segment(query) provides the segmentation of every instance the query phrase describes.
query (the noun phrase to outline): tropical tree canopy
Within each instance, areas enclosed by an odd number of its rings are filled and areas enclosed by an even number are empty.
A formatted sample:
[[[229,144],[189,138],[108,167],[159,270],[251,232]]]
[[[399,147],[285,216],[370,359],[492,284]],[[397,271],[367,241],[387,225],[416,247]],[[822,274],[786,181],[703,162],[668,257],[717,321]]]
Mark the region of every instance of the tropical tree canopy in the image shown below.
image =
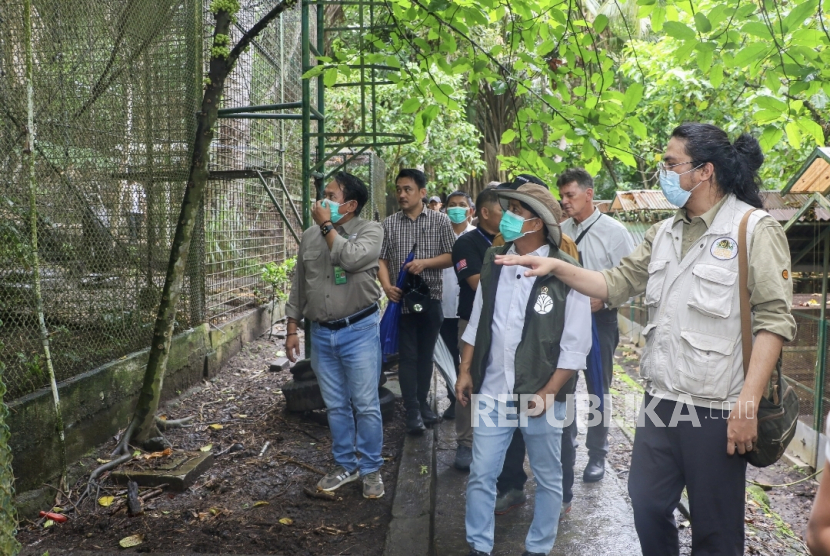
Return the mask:
[[[487,152],[493,152],[501,172],[529,171],[550,179],[569,165],[583,165],[610,188],[654,187],[653,168],[673,127],[684,121],[712,122],[733,134],[747,130],[759,138],[768,158],[762,174],[768,187],[779,188],[812,147],[826,144],[830,123],[827,104],[830,87],[830,22],[820,0],[763,0],[748,3],[737,0],[676,1],[672,0],[510,0],[388,0],[388,18],[373,34],[364,37],[363,47],[335,40],[317,68],[306,75],[324,72],[329,85],[349,78],[349,63],[362,55],[365,61],[401,69],[389,75],[398,89],[385,97],[398,129],[408,127],[422,145],[437,148],[435,138],[451,131],[437,127],[455,128],[457,140],[476,141],[491,175],[494,171]],[[481,164],[467,154],[441,163],[447,175],[467,174],[482,180]],[[462,113],[478,132],[456,126]],[[411,163],[412,157],[386,161]],[[430,150],[412,147],[412,155]]]

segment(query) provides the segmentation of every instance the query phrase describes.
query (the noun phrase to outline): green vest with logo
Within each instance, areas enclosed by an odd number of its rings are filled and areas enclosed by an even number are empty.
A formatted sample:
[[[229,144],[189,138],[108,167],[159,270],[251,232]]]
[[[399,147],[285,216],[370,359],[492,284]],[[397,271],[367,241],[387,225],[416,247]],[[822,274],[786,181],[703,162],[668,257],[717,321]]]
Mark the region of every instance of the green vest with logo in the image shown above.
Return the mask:
[[[557,367],[560,351],[560,344],[565,322],[565,304],[570,288],[553,275],[537,277],[533,285],[525,312],[525,320],[521,339],[515,355],[515,379],[513,393],[518,394],[534,394],[547,384]],[[493,317],[502,266],[494,263],[495,256],[507,253],[511,243],[502,246],[492,247],[486,252],[480,276],[480,286],[482,293],[482,308],[477,330],[471,372],[474,393],[479,393],[483,382],[491,346]],[[548,256],[579,266],[578,262],[552,245]],[[563,400],[565,395],[573,392],[575,381],[574,377],[557,393],[557,400]],[[552,300],[553,308],[545,313],[542,306],[538,312],[535,305],[546,296]]]

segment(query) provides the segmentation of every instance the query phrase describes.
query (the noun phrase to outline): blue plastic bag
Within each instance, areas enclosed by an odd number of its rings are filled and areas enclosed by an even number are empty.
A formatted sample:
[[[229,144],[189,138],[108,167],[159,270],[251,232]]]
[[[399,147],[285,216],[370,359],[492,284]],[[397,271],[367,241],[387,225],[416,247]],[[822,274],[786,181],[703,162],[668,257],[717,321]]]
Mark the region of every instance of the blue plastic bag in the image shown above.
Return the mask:
[[[380,322],[380,337],[384,362],[390,356],[398,353],[398,327],[402,308],[400,302],[394,302],[390,301],[387,306]],[[403,288],[408,272],[404,271],[404,267],[414,259],[415,251],[414,247],[402,265],[396,281],[396,287]]]

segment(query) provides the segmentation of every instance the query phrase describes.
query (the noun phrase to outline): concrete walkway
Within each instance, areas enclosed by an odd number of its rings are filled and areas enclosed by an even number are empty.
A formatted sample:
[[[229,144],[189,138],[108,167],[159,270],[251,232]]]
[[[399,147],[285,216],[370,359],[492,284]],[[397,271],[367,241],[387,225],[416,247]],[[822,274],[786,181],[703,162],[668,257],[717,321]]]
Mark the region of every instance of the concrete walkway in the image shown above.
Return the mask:
[[[581,472],[587,463],[588,457],[584,445],[584,435],[580,435],[576,467],[577,478],[574,487],[574,498],[571,511],[561,522],[552,555],[632,555],[640,554],[631,508],[624,494],[624,485],[620,484],[612,470],[608,468],[604,480],[598,483],[586,484],[581,481]],[[464,516],[467,473],[460,472],[452,467],[455,451],[454,422],[443,422],[436,428],[437,470],[435,514],[433,538],[436,556],[466,556],[468,548],[465,538]],[[533,516],[533,500],[536,486],[527,459],[525,469],[529,478],[525,488],[528,496],[527,503],[505,515],[496,517],[494,556],[520,556],[524,549],[524,540]]]
[[[407,437],[401,460],[392,519],[383,556],[467,556],[469,549],[465,537],[466,474],[452,467],[456,448],[454,421],[441,423],[420,437]],[[605,478],[600,483],[586,484],[581,481],[581,473],[588,461],[584,431],[579,434],[573,504],[571,512],[561,521],[552,556],[590,556],[615,555],[637,556],[641,553],[625,488],[611,468],[607,467]],[[496,517],[495,544],[492,556],[520,556],[524,549],[523,542],[532,519],[535,484],[527,459],[525,469],[529,478],[525,488],[528,498],[527,503],[506,515]],[[442,385],[437,385],[439,411],[444,409],[447,404]]]

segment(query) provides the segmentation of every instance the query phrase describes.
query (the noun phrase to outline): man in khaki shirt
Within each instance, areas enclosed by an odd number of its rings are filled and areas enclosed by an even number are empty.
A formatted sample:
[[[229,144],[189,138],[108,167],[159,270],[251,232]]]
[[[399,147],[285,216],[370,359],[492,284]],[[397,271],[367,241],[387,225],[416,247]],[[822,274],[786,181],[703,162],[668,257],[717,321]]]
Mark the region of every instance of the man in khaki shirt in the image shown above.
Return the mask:
[[[746,133],[731,143],[724,131],[709,124],[684,124],[674,129],[659,169],[661,188],[669,201],[680,207],[675,217],[652,228],[642,244],[616,268],[595,272],[535,257],[501,257],[497,262],[530,267],[529,276],[553,274],[577,291],[616,306],[645,291],[650,320],[643,332],[647,339],[639,370],[646,380],[646,393],[636,432],[628,485],[643,556],[679,554],[679,540],[673,513],[685,486],[688,493],[693,524],[692,553],[736,556],[743,555],[746,459],[740,456],[753,449],[757,436],[757,410],[785,341],[793,339],[796,325],[791,314],[792,292],[788,243],[780,225],[761,210],[750,214],[746,237],[738,237],[739,223],[750,210],[761,208],[757,172],[764,158],[757,141]],[[747,284],[754,316],[754,340],[749,366],[743,376],[737,251],[748,247],[749,263]]]
[[[318,490],[332,491],[347,483],[362,478],[363,497],[380,498],[385,493],[379,470],[382,464],[383,429],[378,394],[381,366],[378,300],[381,294],[376,279],[383,234],[380,224],[358,218],[369,197],[368,190],[360,179],[346,172],[338,172],[324,190],[325,200],[316,202],[312,214],[316,225],[303,232],[292,287],[286,309],[288,319],[286,349],[289,359],[294,362],[299,354],[298,323],[301,318],[306,318],[306,331],[311,335],[311,363],[326,405],[331,433],[334,468],[318,482]]]

